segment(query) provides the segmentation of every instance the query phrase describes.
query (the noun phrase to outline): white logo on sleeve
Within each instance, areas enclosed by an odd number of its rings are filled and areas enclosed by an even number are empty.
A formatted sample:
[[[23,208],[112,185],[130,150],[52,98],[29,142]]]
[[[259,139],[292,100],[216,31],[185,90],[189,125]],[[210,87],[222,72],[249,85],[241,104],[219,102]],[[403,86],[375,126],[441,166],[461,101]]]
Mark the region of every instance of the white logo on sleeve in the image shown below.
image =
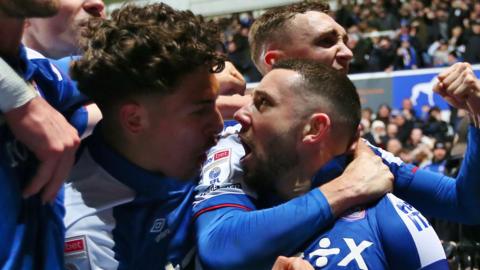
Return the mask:
[[[350,252],[336,265],[346,267],[350,262],[355,261],[358,265],[359,269],[366,270],[368,269],[363,258],[361,254],[367,248],[374,244],[369,241],[363,241],[357,246],[355,242],[352,238],[343,238],[348,247]],[[337,248],[329,248],[331,244],[330,239],[326,238],[322,238],[319,242],[319,246],[320,248],[314,251],[309,254],[309,258],[320,256],[316,259],[315,264],[318,267],[323,267],[327,265],[329,261],[327,256],[336,255],[340,254],[341,249]]]

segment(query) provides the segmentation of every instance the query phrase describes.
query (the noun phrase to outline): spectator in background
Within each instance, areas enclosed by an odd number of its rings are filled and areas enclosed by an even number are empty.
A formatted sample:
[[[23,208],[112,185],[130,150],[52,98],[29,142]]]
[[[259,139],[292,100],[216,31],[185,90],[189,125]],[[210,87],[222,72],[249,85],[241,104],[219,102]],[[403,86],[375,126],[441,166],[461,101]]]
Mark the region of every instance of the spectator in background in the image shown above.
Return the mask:
[[[392,122],[396,124],[398,127],[399,132],[397,136],[400,141],[404,144],[406,143],[409,137],[414,125],[413,121],[406,119],[402,112],[398,114],[392,116]]]
[[[448,25],[450,30],[453,30],[454,28],[463,26],[463,23],[464,19],[468,18],[469,13],[468,11],[469,7],[465,1],[459,0],[455,0],[451,2],[448,13]]]
[[[394,122],[393,124],[392,122],[388,124],[386,128],[386,136],[388,140],[393,139],[397,139],[398,137],[398,127]]]
[[[462,26],[456,26],[452,28],[451,33],[450,39],[448,41],[448,48],[449,52],[453,53],[458,57],[463,59],[463,56],[465,52],[466,46],[466,42],[464,33],[463,28]]]
[[[438,41],[437,41],[432,44],[429,49],[429,54],[431,55],[432,59],[432,63],[433,67],[441,67],[448,66],[449,64],[449,52],[448,47],[447,40],[443,39]]]
[[[374,120],[376,121],[373,121],[370,128],[370,132],[369,132],[364,135],[364,138],[372,144],[372,145],[385,149],[387,140],[386,133],[385,123],[379,120]]]
[[[390,118],[391,108],[388,104],[384,103],[380,105],[379,105],[375,119],[375,120],[379,120],[383,122],[385,125],[385,126],[389,124]]]
[[[370,39],[364,39],[358,31],[358,27],[353,26],[349,30],[347,46],[352,50],[353,54],[353,58],[350,64],[350,73],[355,73],[366,72],[368,68],[368,60],[369,56],[372,46]]]
[[[405,40],[402,40],[398,49],[397,50],[397,56],[394,65],[394,69],[396,70],[400,70],[417,69],[418,67],[417,54],[415,50],[411,45],[408,39],[403,39]]]
[[[411,130],[410,136],[405,145],[405,147],[409,152],[409,159],[414,165],[420,166],[429,161],[432,155],[430,150],[433,145],[433,140],[424,135],[421,128],[416,127]]]
[[[399,139],[393,138],[391,138],[387,141],[386,150],[396,156],[400,156],[402,152],[403,146]]]
[[[423,127],[423,132],[425,135],[433,138],[440,141],[444,141],[448,139],[448,136],[449,128],[447,123],[441,119],[441,112],[439,108],[440,107],[435,106],[430,109],[428,118],[426,122]]]
[[[433,150],[433,156],[430,162],[426,163],[422,168],[435,172],[442,173],[440,174],[445,174],[446,172],[446,165],[447,159],[449,155],[448,150],[445,143],[441,141],[437,141],[434,145]]]
[[[361,114],[362,119],[368,120],[370,123],[372,120],[373,115],[373,111],[370,107],[366,107],[362,109]]]
[[[468,41],[466,45],[465,52],[465,61],[466,61],[473,64],[474,63],[480,63],[480,19],[477,19],[472,22],[471,29],[471,34],[468,38]]]
[[[411,99],[407,98],[406,98],[402,100],[402,107],[401,109],[402,113],[408,117],[409,117],[408,120],[416,121],[417,115],[416,117],[416,112],[413,106]]]
[[[429,41],[430,43],[437,40],[448,40],[449,31],[448,20],[448,12],[444,9],[440,7],[436,9],[429,9],[426,13],[426,21],[428,29],[429,37]]]
[[[72,55],[78,54],[78,40],[81,30],[82,25],[84,25],[87,19],[91,17],[105,17],[105,8],[103,0],[60,0],[60,8],[58,14],[50,18],[31,18],[26,20],[23,41],[25,45],[40,52],[47,57],[53,59],[57,59]]]
[[[394,45],[389,37],[383,36],[379,38],[378,43],[374,44],[370,55],[369,64],[369,71],[373,72],[378,71],[392,71],[396,55],[396,51]]]

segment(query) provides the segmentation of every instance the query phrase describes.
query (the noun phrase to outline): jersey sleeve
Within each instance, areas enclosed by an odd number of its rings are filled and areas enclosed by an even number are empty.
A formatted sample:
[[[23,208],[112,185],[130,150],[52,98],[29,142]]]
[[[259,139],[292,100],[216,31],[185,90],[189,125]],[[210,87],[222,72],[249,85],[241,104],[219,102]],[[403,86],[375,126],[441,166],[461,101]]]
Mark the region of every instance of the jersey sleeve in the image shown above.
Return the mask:
[[[449,269],[444,251],[440,241],[434,230],[425,217],[409,204],[391,194],[387,194],[380,202],[376,210],[379,231],[384,252],[390,269],[396,270],[411,269],[421,269],[430,270]]]
[[[332,223],[334,219],[329,204],[318,188],[314,189],[305,195],[298,197],[276,207],[259,210],[250,211],[238,208],[222,208],[207,212],[199,216],[195,222],[199,257],[205,269],[269,269],[279,254],[291,256],[301,248],[305,242]]]
[[[256,198],[256,193],[249,189],[243,182],[243,170],[240,165],[240,160],[245,154],[244,149],[235,132],[241,128],[240,124],[233,127],[228,127],[225,131],[222,139],[220,139],[216,146],[209,151],[207,159],[203,166],[198,186],[196,188],[197,193],[193,208],[194,216],[197,217],[206,212],[222,208],[237,208],[245,210],[251,210],[255,208],[251,200],[252,198]]]
[[[416,167],[410,164],[405,164],[391,154],[378,148],[374,148],[374,151],[379,154],[395,176],[395,181],[394,194],[410,203],[426,215],[438,218],[442,218],[457,222],[468,224],[476,224],[480,223],[480,186],[480,180],[478,176],[478,169],[480,166],[480,130],[470,126],[468,133],[468,142],[464,160],[461,166],[461,170],[456,179],[437,173]]]
[[[76,84],[68,75],[68,68],[69,62],[75,59],[75,57],[69,57],[61,60],[51,61],[32,49],[26,48],[27,57],[42,75],[35,79],[34,86],[36,86],[38,93],[65,117],[77,130],[81,136],[88,126],[89,117],[88,112],[84,106],[91,103],[85,95],[84,95],[77,89]],[[63,68],[59,68],[55,63],[60,63]]]

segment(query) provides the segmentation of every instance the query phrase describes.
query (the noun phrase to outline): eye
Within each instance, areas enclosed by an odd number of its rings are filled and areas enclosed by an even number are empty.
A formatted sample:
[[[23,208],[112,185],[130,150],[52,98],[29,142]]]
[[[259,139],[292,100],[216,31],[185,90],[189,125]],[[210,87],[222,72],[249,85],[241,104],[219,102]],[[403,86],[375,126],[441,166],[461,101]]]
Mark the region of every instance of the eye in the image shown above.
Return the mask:
[[[254,104],[255,108],[259,111],[264,111],[269,105],[270,107],[270,103],[264,96],[258,95],[254,97]]]
[[[318,46],[328,48],[333,46],[337,43],[337,39],[335,36],[330,35],[326,36],[320,37],[315,40],[315,45]]]

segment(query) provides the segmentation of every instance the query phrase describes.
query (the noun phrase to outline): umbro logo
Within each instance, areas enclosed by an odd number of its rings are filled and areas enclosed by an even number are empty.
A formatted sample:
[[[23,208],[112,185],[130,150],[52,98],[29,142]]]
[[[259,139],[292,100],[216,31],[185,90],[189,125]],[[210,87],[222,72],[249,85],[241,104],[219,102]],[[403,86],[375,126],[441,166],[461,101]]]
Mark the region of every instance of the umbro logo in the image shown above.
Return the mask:
[[[164,227],[166,222],[165,218],[159,218],[155,220],[152,227],[150,231],[152,233],[157,233],[162,231],[163,227]]]
[[[159,242],[171,233],[170,229],[166,228],[166,219],[164,218],[157,218],[159,219],[155,219],[152,227],[150,231],[150,233],[157,233],[159,234],[155,237],[155,241],[158,243]]]

